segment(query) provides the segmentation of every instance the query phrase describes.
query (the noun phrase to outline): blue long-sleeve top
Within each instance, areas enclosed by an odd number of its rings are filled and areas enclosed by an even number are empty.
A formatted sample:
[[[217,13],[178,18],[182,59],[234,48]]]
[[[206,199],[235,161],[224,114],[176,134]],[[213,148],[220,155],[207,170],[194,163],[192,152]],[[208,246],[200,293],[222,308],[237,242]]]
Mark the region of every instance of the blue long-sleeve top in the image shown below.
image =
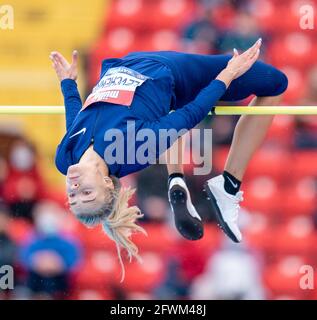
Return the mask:
[[[210,79],[210,74],[204,75],[200,73],[199,77],[209,81],[205,87],[201,87],[202,83],[184,79],[179,82],[176,68],[182,69],[182,64],[168,64],[173,59],[157,53],[155,57],[150,55],[141,58],[136,54],[120,59],[103,60],[101,77],[112,67],[124,66],[151,78],[137,88],[133,101],[130,107],[103,102],[98,102],[93,104],[81,111],[82,103],[77,87],[76,82],[70,79],[66,79],[61,82],[61,86],[66,112],[66,134],[58,147],[55,162],[57,167],[61,173],[66,174],[69,166],[78,162],[91,143],[96,152],[103,158],[108,160],[109,147],[115,139],[105,139],[105,132],[109,132],[109,129],[118,129],[123,135],[124,154],[121,160],[113,163],[106,161],[111,175],[122,177],[145,168],[153,163],[139,161],[133,156],[144,141],[137,141],[134,146],[126,142],[132,137],[129,125],[133,124],[133,137],[142,129],[151,129],[154,134],[157,144],[148,152],[153,154],[151,158],[157,158],[177,139],[169,139],[165,148],[159,148],[159,133],[160,129],[190,130],[203,120],[215,104],[225,94],[226,86],[222,81]],[[183,101],[188,102],[180,108],[179,104]],[[178,91],[183,91],[183,97]],[[176,109],[175,111],[170,113],[171,109]],[[196,97],[191,95],[197,92]]]

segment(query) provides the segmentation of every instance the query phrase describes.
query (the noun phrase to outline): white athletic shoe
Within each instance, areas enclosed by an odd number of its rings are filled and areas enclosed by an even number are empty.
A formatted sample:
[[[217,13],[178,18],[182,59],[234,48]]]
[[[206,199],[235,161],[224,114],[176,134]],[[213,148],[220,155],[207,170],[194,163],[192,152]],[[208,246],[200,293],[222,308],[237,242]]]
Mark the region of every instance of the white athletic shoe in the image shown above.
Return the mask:
[[[202,238],[204,233],[202,220],[192,203],[189,191],[185,182],[182,178],[176,177],[171,180],[169,184],[168,197],[171,208],[174,215],[175,226],[181,235],[185,238],[189,240],[198,240]]]
[[[219,175],[207,181],[204,185],[205,190],[207,194],[208,198],[207,198],[211,203],[213,207],[218,225],[224,232],[229,238],[235,242],[239,242],[242,240],[242,236],[238,226],[238,215],[240,207],[239,203],[243,200],[243,191],[238,192],[235,196],[230,194],[225,191],[224,186],[225,181],[223,176]]]

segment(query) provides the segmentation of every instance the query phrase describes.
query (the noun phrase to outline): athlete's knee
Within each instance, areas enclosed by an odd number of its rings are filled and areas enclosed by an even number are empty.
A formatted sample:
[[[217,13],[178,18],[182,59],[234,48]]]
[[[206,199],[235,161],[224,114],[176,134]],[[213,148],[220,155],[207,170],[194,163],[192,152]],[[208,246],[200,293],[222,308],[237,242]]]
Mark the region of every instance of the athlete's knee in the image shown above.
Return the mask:
[[[274,71],[272,75],[272,84],[273,86],[271,95],[274,96],[282,95],[287,89],[288,85],[288,80],[287,76],[283,72],[279,70],[274,68]]]

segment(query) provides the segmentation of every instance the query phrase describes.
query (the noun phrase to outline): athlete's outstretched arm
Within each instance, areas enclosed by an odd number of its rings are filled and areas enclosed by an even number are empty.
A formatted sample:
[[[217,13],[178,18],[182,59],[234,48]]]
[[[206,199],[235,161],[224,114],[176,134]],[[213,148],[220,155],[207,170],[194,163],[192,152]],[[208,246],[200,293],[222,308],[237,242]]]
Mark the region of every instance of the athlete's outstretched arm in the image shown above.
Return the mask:
[[[64,101],[66,118],[66,127],[68,131],[78,113],[82,107],[82,102],[78,91],[76,82],[78,74],[78,68],[77,70],[78,60],[78,55],[77,51],[73,51],[71,64],[58,52],[55,51],[50,54],[50,58],[52,61],[52,65],[55,70],[58,77],[61,83],[61,89],[64,97]]]

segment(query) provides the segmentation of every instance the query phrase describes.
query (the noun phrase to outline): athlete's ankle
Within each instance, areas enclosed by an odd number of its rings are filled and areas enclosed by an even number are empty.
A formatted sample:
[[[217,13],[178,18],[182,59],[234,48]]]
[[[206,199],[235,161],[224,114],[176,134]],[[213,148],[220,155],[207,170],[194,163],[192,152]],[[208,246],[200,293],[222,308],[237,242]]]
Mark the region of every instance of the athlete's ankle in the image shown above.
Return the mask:
[[[226,192],[232,195],[236,195],[239,192],[241,184],[241,181],[238,179],[233,175],[225,170],[223,173],[224,181],[224,188]]]
[[[185,177],[183,173],[179,172],[175,172],[177,173],[173,173],[169,175],[168,180],[168,186],[169,186],[172,180],[172,179],[176,178],[180,178],[184,180],[185,182]]]

